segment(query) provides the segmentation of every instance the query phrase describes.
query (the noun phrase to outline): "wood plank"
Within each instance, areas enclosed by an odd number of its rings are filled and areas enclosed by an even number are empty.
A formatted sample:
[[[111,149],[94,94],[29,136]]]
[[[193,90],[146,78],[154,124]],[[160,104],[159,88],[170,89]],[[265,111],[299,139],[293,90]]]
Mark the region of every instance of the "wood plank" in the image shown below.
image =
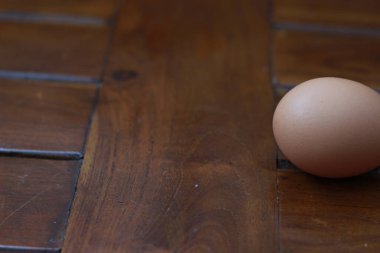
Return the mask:
[[[57,251],[62,247],[64,231],[68,216],[68,211],[71,205],[72,200],[78,173],[79,161],[61,161],[34,159],[0,157],[0,252],[17,252],[18,247],[21,246],[18,251],[25,250],[26,252],[29,247],[51,252]]]
[[[63,252],[207,252],[275,252],[277,247],[275,200],[276,176],[274,146],[271,131],[272,100],[269,71],[269,44],[268,1],[224,0],[217,3],[211,0],[181,1],[168,0],[159,2],[131,0],[125,2],[113,47],[104,86],[101,91],[100,99],[70,219]]]
[[[307,80],[313,78],[324,76],[331,76],[347,78],[357,81],[375,88],[380,88],[380,74],[378,70],[380,69],[380,37],[362,37],[346,35],[339,35],[320,33],[301,32],[289,31],[277,31],[274,35],[274,53],[273,57],[274,67],[275,82],[280,84],[293,85]]]
[[[77,76],[81,77],[79,80],[83,79],[88,82],[99,80],[102,73],[108,38],[108,28],[102,27],[66,26],[61,26],[46,24],[36,24],[5,22],[0,22],[0,70],[44,73]],[[1,71],[1,75],[5,74]],[[54,77],[49,78],[54,80]]]
[[[24,81],[0,80],[0,148],[14,149],[82,152],[82,151],[95,98],[96,88],[90,85],[71,85],[59,83],[50,83],[34,81]]]
[[[373,28],[380,29],[380,18],[379,14],[380,4],[379,0],[363,0],[359,1],[353,0],[317,0],[319,1],[311,0],[275,0],[274,5],[274,18],[275,22],[286,22],[299,23],[314,24],[331,26],[348,26],[364,28]]]
[[[380,252],[380,232],[379,228],[380,218],[380,205],[378,200],[380,196],[380,174],[376,173],[368,174],[364,176],[341,180],[324,179],[307,175],[301,172],[279,172],[280,210],[280,232],[282,252],[338,252],[346,253],[353,252]]]
[[[108,18],[112,16],[117,0],[83,0],[79,1],[75,0],[32,0],[34,1],[26,0],[0,0],[0,15],[4,14],[8,14],[18,12],[22,12],[44,14],[53,14],[77,16],[97,17],[102,18]]]

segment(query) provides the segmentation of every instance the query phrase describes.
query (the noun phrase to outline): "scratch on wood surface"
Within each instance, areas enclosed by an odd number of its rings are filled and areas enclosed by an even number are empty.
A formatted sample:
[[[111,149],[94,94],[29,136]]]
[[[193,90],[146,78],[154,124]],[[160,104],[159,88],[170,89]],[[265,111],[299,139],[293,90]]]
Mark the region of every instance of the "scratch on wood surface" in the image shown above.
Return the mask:
[[[15,213],[22,209],[30,203],[35,199],[39,197],[41,195],[49,189],[45,189],[47,190],[43,190],[36,194],[31,198],[25,202],[12,212],[3,219],[0,224],[0,228],[3,224],[5,224],[8,219],[12,217]]]
[[[4,225],[14,214],[21,210],[33,201],[43,194],[51,189],[53,187],[49,187],[46,189],[42,190],[36,194],[34,195],[29,199],[13,211],[3,219],[0,223],[0,227]],[[52,180],[53,179],[58,176],[62,174],[61,172],[58,173],[52,176]]]
[[[145,234],[150,234],[158,225],[161,221],[161,218],[170,212],[172,208],[176,198],[180,191],[184,180],[184,168],[186,164],[191,158],[191,157],[199,148],[204,141],[211,136],[220,135],[225,136],[225,138],[230,138],[234,141],[241,146],[253,157],[252,150],[248,148],[247,144],[234,135],[229,134],[223,131],[210,130],[200,136],[193,141],[189,148],[189,150],[184,158],[178,164],[172,166],[176,167],[179,174],[179,179],[176,185],[173,193],[167,202],[166,206],[164,207],[164,211],[157,215],[156,219],[149,228]],[[231,170],[233,174],[237,177],[242,184],[244,188],[246,187],[243,178],[239,173],[234,166],[228,166]],[[247,191],[241,191],[247,199]],[[228,212],[232,213],[231,211]]]

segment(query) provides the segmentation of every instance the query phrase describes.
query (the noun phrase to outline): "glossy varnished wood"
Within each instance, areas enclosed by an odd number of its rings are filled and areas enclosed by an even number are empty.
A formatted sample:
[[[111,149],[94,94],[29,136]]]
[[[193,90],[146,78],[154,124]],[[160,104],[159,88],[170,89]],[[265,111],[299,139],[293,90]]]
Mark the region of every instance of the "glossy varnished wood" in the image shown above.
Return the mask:
[[[63,243],[64,230],[67,221],[68,213],[72,200],[78,172],[79,161],[61,161],[34,159],[0,157],[0,252],[21,252],[22,247],[26,252],[30,247],[54,252],[59,250]],[[9,248],[17,249],[21,245],[19,251],[11,251]]]
[[[363,0],[359,1],[355,0],[317,0],[274,0],[274,18],[275,22],[285,22],[305,24],[312,24],[328,26],[353,27],[365,29],[372,28],[380,29],[380,18],[379,14],[380,4],[379,0]]]
[[[6,14],[8,15],[14,13],[22,13],[27,14],[32,13],[42,15],[62,15],[84,17],[90,17],[107,18],[111,17],[114,11],[115,4],[118,0],[48,0],[0,0],[0,16]]]
[[[361,36],[323,33],[301,32],[281,30],[274,33],[274,48],[273,52],[274,78],[276,83],[288,85],[294,85],[312,78],[324,76],[333,76],[346,78],[355,80],[376,88],[380,88],[380,74],[378,70],[380,69],[380,37],[369,37]]]
[[[275,188],[276,180],[274,145],[270,128],[271,123],[272,101],[268,63],[269,29],[267,1],[236,0],[210,1],[152,1],[129,0],[123,8],[119,25],[112,49],[109,66],[93,126],[74,205],[71,214],[63,252],[275,252],[277,247],[276,239]]]
[[[108,29],[105,27],[81,26],[77,26],[46,24],[35,24],[20,22],[0,22],[0,70],[2,75],[3,70],[12,71],[45,73],[85,77],[86,81],[99,80],[102,72],[108,40]]]
[[[341,180],[332,180],[313,177],[301,172],[284,171],[279,173],[280,225],[280,235],[282,252],[361,252],[380,252],[380,231],[379,227],[380,219],[380,205],[378,200],[380,196],[379,173],[374,173],[359,177]]]
[[[93,106],[95,98],[96,88],[91,85],[84,85],[59,83],[34,81],[22,81],[0,80],[0,147],[4,149],[17,149],[57,151],[61,151],[82,152]]]

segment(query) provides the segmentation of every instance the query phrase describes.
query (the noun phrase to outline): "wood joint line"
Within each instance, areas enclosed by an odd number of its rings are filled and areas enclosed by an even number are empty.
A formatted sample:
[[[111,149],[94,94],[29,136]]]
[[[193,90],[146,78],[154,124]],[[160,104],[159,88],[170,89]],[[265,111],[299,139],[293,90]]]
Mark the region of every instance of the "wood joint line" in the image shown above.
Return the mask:
[[[101,80],[98,78],[96,78],[85,76],[70,75],[51,73],[29,72],[16,71],[8,70],[0,70],[0,79],[26,80],[50,81],[54,81],[72,83],[97,85],[101,83]]]
[[[0,156],[8,156],[12,157],[31,158],[46,159],[57,160],[78,160],[83,159],[83,154],[79,152],[71,151],[60,151],[40,150],[18,149],[0,148]]]
[[[354,28],[356,27],[334,26],[320,25],[300,23],[286,22],[276,22],[272,24],[273,29],[278,30],[286,30],[304,32],[328,33],[332,34],[347,35],[357,35],[371,37],[380,37],[380,29],[374,29],[362,27]]]

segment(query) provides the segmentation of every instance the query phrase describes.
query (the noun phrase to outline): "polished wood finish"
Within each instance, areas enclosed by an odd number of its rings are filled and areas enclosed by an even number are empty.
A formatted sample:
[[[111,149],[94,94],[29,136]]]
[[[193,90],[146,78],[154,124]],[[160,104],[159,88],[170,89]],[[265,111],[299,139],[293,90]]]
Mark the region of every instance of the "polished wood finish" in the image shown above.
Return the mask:
[[[273,59],[275,82],[284,85],[294,85],[312,78],[324,76],[330,76],[341,77],[355,80],[376,88],[380,88],[380,75],[379,71],[380,67],[380,37],[366,37],[351,35],[342,35],[321,33],[301,32],[281,30],[274,33],[274,42]]]
[[[99,81],[103,68],[108,39],[108,28],[104,27],[70,26],[61,26],[49,24],[36,24],[12,22],[0,22],[0,69],[1,75],[5,75],[4,70],[8,71],[31,72],[76,76],[80,76],[79,81],[83,79],[87,82],[95,81]],[[45,79],[54,79],[54,77],[45,77]],[[60,79],[66,80],[62,76]],[[65,78],[70,81],[69,77]]]
[[[114,0],[1,0],[0,9],[0,155],[0,252],[79,252],[293,252],[379,252],[379,173],[373,172],[361,177],[344,180],[328,180],[310,176],[296,169],[276,150],[271,131],[272,107],[284,93],[298,83],[310,78],[329,75],[347,77],[379,89],[379,21],[377,0],[349,1],[276,0],[273,5],[269,0],[229,0],[159,1],[133,0],[123,1],[115,35],[113,28]],[[100,86],[100,99],[92,122],[79,182],[76,188],[81,157],[97,92],[95,85]],[[67,225],[72,198],[76,189],[76,199]],[[272,94],[270,81],[272,72],[276,94]],[[61,159],[80,159],[67,162]],[[270,24],[272,10],[274,23]]]
[[[268,66],[269,54],[269,24],[266,15],[269,10],[267,1],[236,0],[210,1],[151,1],[131,0],[125,2],[110,58],[110,62],[91,134],[74,205],[71,214],[63,252],[276,252],[276,238],[275,187],[276,179],[274,145],[270,128],[271,123],[272,101]]]
[[[26,250],[30,247],[48,251],[58,251],[63,243],[64,231],[76,183],[80,162],[76,161],[61,161],[34,159],[0,157],[0,252],[15,252],[8,248],[16,248],[20,246]]]
[[[380,28],[380,18],[379,14],[380,6],[380,1],[376,0],[325,0],[274,0],[274,18],[275,22],[282,22],[319,25],[328,26],[353,27],[369,29]]]
[[[3,14],[8,14],[16,12],[18,13],[23,12],[24,14],[28,13],[56,15],[68,15],[73,16],[92,17],[107,18],[111,17],[114,11],[115,5],[118,0],[49,0],[0,0],[0,16]]]
[[[37,81],[30,81],[0,80],[0,149],[7,149],[35,150],[54,151],[65,151],[81,153],[83,148],[93,106],[95,101],[96,87],[89,85],[80,85],[74,84],[70,85],[62,83],[49,83]]]
[[[380,219],[380,206],[379,202],[380,192],[380,174],[372,173],[359,177],[341,180],[324,179],[307,175],[301,172],[287,171],[279,173],[280,226],[281,252],[340,252],[344,253],[355,252],[379,252],[380,246],[380,231],[379,227]]]

